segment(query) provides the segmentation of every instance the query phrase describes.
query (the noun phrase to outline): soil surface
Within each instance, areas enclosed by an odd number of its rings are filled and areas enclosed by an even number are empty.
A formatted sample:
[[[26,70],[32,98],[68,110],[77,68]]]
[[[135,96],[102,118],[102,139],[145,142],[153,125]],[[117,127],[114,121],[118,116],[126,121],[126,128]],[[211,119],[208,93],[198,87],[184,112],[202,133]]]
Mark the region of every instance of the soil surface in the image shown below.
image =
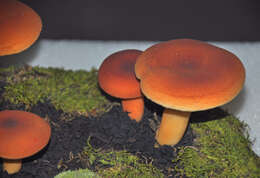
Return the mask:
[[[158,126],[162,109],[158,106],[152,106],[145,109],[144,117],[140,123],[130,120],[126,112],[122,112],[121,106],[115,106],[108,112],[98,117],[88,117],[77,114],[67,114],[60,110],[56,110],[48,101],[44,103],[39,103],[30,109],[29,111],[49,120],[52,130],[51,139],[48,146],[34,156],[24,159],[22,168],[20,172],[13,175],[9,175],[0,169],[0,178],[40,178],[48,178],[53,177],[59,173],[66,170],[74,170],[80,168],[88,168],[95,171],[95,165],[88,166],[84,161],[76,156],[81,153],[89,137],[91,145],[95,148],[99,148],[103,150],[125,150],[141,158],[141,161],[148,162],[152,161],[154,166],[160,169],[168,178],[175,174],[173,171],[166,171],[175,166],[171,161],[178,153],[178,146],[185,145],[192,145],[194,137],[189,126],[187,131],[180,143],[173,148],[169,146],[161,146],[155,149],[155,131]],[[0,110],[10,109],[25,110],[24,105],[15,105],[5,102],[0,102]],[[154,115],[155,110],[158,116],[158,121]],[[71,121],[67,119],[71,117]],[[0,163],[0,167],[2,167],[2,163]]]

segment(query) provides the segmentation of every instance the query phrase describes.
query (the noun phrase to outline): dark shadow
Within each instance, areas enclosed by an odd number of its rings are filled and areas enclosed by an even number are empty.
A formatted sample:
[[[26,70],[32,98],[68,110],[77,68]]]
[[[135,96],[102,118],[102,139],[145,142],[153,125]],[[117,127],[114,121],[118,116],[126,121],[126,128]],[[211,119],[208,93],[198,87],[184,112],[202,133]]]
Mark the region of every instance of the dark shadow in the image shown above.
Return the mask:
[[[22,159],[23,164],[24,163],[29,162],[31,162],[38,159],[43,157],[44,153],[45,155],[48,150],[51,140],[50,140],[48,144],[41,150],[35,154],[29,157]]]
[[[229,115],[227,112],[220,108],[215,108],[213,109],[212,109],[204,111],[193,112],[191,113],[190,122],[193,123],[205,122],[209,121],[223,119],[221,118],[225,117]]]
[[[31,46],[31,47],[26,50],[22,52],[17,54],[4,56],[0,56],[0,67],[2,68],[6,68],[13,65],[14,66],[22,66],[29,63],[35,59],[39,50],[40,50],[40,44],[38,40],[36,43]]]
[[[160,119],[162,116],[162,114],[164,110],[164,107],[156,103],[151,101],[152,100],[147,99],[144,95],[144,102],[145,108],[146,108],[152,113],[156,113],[159,117]]]
[[[229,113],[221,108],[219,107],[217,108],[211,109],[203,111],[192,112],[190,118],[190,122],[193,123],[204,122],[213,120],[217,120],[229,115]],[[157,104],[146,98],[144,98],[145,108],[150,111],[149,112],[158,114],[157,115],[159,120],[161,120],[161,119],[164,109],[165,108]]]
[[[105,98],[111,102],[117,102],[121,103],[121,99],[119,98],[114,97],[105,92],[99,85],[98,88],[103,96],[105,96]]]

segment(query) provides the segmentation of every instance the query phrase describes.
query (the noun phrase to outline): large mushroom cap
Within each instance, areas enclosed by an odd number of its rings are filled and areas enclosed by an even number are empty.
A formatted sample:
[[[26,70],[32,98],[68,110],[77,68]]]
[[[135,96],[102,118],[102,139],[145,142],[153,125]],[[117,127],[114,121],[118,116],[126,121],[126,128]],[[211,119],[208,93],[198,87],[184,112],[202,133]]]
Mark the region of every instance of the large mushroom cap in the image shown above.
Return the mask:
[[[137,58],[142,52],[142,51],[131,49],[133,50],[124,50],[114,53],[106,58],[101,65],[99,69],[98,75],[98,79],[100,87],[106,92],[112,96],[125,99],[129,98],[133,98],[140,97],[141,93],[140,89],[139,82],[136,78],[134,70],[135,63]]]
[[[21,159],[32,155],[36,153],[46,146],[50,139],[51,131],[49,124],[45,120],[38,116],[32,113],[21,111],[10,110],[0,111],[0,157],[7,159]]]
[[[145,96],[159,104],[165,107],[183,111],[196,111],[210,109],[224,104],[231,100],[239,93],[243,86],[245,78],[245,70],[239,59],[233,54],[228,51],[206,43],[199,41],[187,39],[179,39],[157,44],[144,51],[138,58],[135,67],[135,71],[137,76],[140,80],[141,89]]]
[[[0,56],[13,54],[18,53],[26,49],[32,45],[37,39],[41,31],[42,25],[41,19],[35,11],[26,5],[16,0],[0,0]]]

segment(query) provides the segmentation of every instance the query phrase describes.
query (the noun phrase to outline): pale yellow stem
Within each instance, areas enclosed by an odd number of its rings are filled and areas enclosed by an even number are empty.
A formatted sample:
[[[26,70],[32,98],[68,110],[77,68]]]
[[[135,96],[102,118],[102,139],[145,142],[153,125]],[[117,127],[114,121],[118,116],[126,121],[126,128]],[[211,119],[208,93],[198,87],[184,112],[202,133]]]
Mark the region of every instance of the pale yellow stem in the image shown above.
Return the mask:
[[[141,120],[144,112],[144,101],[143,97],[137,97],[139,98],[129,99],[125,99],[121,101],[123,109],[126,112],[128,112],[128,116],[132,119],[137,121],[138,123]]]
[[[6,170],[8,174],[13,174],[19,172],[20,168],[21,170],[22,164],[22,160],[15,160],[3,159],[3,169],[5,172]]]
[[[180,141],[184,134],[188,124],[190,116],[190,112],[176,111],[178,110],[169,109],[165,109],[162,116],[162,120],[159,129],[157,130],[156,137],[157,142],[161,145],[171,145],[171,146],[175,145]]]

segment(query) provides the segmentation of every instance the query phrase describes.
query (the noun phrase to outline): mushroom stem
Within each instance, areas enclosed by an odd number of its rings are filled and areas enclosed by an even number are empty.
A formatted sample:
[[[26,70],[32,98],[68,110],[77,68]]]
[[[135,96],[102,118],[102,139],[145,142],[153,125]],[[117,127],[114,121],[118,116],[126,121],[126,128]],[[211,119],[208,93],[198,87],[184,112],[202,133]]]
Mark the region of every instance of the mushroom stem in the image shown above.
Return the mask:
[[[162,116],[162,120],[159,129],[157,130],[156,137],[157,142],[161,145],[169,145],[173,146],[179,142],[183,136],[187,127],[191,113],[190,112],[176,111],[178,110],[169,109],[165,109]]]
[[[132,99],[125,99],[121,101],[123,109],[126,112],[128,112],[128,116],[133,120],[136,120],[136,122],[139,122],[142,118],[144,111],[144,101],[143,97],[144,96]]]
[[[6,170],[8,174],[13,174],[19,172],[20,168],[21,170],[22,164],[22,160],[20,159],[17,160],[3,159],[3,169],[5,172]]]

